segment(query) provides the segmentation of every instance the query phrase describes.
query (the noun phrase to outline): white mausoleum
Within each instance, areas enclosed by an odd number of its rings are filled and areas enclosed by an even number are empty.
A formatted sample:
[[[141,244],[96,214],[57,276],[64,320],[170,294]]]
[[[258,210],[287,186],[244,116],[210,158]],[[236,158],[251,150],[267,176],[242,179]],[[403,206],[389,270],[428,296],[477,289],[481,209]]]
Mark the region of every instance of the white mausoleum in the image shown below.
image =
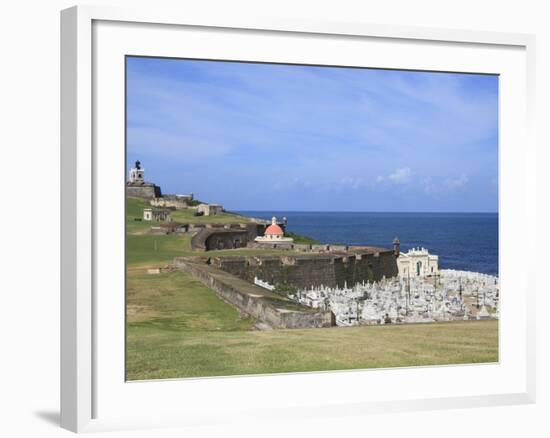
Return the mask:
[[[438,255],[429,254],[428,250],[424,248],[414,248],[405,253],[401,252],[397,260],[398,270],[400,278],[415,277],[425,277],[439,274],[438,259]]]
[[[292,243],[293,239],[289,237],[284,237],[284,233],[282,229],[276,222],[276,217],[272,217],[272,223],[266,229],[263,236],[259,236],[254,239],[258,242],[277,243]]]

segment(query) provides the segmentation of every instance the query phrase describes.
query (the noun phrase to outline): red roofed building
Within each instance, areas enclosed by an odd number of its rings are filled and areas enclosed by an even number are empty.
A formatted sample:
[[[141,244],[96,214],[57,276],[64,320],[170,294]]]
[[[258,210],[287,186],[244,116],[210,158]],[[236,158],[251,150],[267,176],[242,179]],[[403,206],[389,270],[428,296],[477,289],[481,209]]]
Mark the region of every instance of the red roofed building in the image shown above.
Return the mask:
[[[282,229],[276,222],[276,217],[272,217],[272,224],[267,227],[265,231],[263,236],[259,236],[255,238],[255,241],[260,242],[278,243],[281,242],[288,243],[292,243],[293,239],[288,237],[284,237],[284,233]]]
[[[284,235],[284,233],[282,229],[279,225],[275,224],[271,224],[271,225],[267,227],[264,234],[265,236],[270,235]]]

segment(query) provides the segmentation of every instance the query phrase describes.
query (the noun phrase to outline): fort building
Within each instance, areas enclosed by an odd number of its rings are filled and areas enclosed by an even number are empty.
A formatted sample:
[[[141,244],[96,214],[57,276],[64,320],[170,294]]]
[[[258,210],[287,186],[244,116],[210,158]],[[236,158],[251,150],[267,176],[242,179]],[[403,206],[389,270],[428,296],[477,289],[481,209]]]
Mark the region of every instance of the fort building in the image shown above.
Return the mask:
[[[190,204],[194,199],[194,195],[192,193],[187,195],[180,195],[178,194],[174,195],[168,194],[161,197],[156,197],[150,200],[151,206],[161,208],[166,208],[178,210],[188,208]]]
[[[205,216],[211,216],[219,214],[223,212],[223,208],[221,205],[217,204],[208,204],[202,203],[204,204],[200,204],[197,208],[197,212]]]
[[[145,181],[145,172],[141,165],[140,161],[138,160],[133,168],[130,169],[129,175],[129,179],[126,184],[126,192],[127,196],[148,199],[157,198],[162,196],[160,187],[152,183]]]
[[[143,219],[146,221],[156,221],[167,222],[171,221],[170,210],[164,209],[156,209],[146,208],[143,212]]]
[[[199,228],[195,226],[189,231],[195,233],[191,239],[191,247],[195,250],[205,251],[225,249],[233,249],[247,247],[252,240],[258,235],[258,229],[261,225],[250,223],[244,223],[242,224],[227,224],[223,225],[210,224]]]

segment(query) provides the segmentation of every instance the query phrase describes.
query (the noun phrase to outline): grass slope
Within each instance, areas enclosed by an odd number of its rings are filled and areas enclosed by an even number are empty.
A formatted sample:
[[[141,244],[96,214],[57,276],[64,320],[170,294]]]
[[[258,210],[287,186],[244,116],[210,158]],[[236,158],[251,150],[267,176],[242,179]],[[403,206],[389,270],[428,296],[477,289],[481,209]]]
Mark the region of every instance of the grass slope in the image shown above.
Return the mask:
[[[170,235],[127,235],[126,241],[127,255],[127,263],[129,267],[137,265],[168,264],[176,257],[185,255],[191,253],[190,242],[190,237],[186,235],[180,235],[172,234]]]
[[[127,282],[127,319],[129,327],[151,329],[162,332],[175,330],[179,332],[195,332],[249,330],[254,322],[251,318],[242,318],[237,310],[221,301],[217,295],[197,280],[177,271],[155,275],[149,275],[142,271],[128,273]]]
[[[195,209],[184,209],[182,210],[175,210],[171,212],[172,220],[176,222],[197,224],[202,223],[208,224],[217,223],[242,223],[251,222],[251,218],[228,212],[221,213],[213,216],[194,216]],[[128,232],[132,232],[133,229],[138,230],[152,226],[159,223],[154,221],[134,221],[143,217],[143,208],[152,208],[148,201],[138,198],[127,197],[127,216]]]

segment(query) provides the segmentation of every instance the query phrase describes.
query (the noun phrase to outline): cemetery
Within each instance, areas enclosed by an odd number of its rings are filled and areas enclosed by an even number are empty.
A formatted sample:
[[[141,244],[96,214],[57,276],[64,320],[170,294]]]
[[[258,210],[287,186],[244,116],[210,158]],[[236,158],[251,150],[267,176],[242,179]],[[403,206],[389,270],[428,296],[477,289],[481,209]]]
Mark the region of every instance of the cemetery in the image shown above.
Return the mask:
[[[302,289],[289,293],[288,297],[299,303],[313,308],[333,311],[338,326],[402,323],[426,323],[440,321],[494,319],[498,319],[499,295],[498,277],[465,271],[441,270],[437,277],[385,278],[378,282],[362,282],[349,287],[345,284],[344,288],[319,286],[308,289]],[[254,283],[269,289],[275,287],[257,278]]]

